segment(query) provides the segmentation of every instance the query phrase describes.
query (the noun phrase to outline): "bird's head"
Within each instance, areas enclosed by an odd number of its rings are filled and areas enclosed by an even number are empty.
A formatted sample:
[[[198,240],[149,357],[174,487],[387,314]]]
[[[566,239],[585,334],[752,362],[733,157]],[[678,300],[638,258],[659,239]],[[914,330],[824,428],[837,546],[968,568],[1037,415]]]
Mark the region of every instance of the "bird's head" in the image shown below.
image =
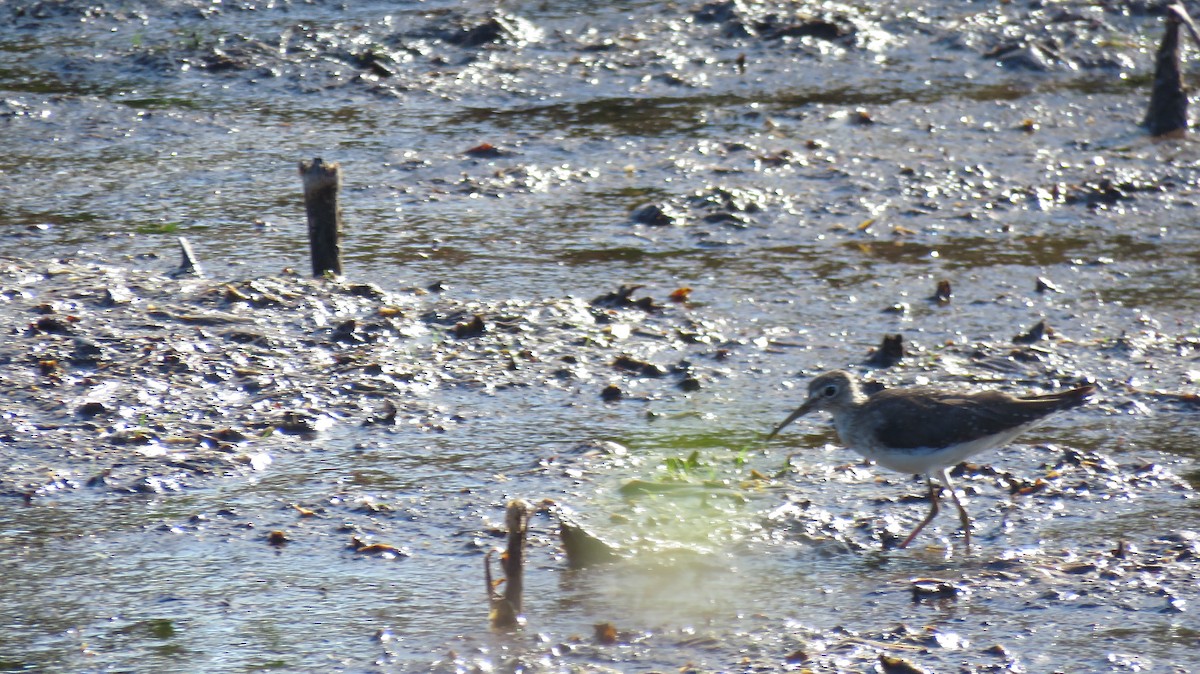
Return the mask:
[[[851,406],[860,400],[861,396],[856,382],[850,373],[839,370],[822,374],[811,381],[808,387],[808,396],[804,403],[773,429],[767,438],[768,441],[795,420],[813,411],[822,410],[832,412]]]

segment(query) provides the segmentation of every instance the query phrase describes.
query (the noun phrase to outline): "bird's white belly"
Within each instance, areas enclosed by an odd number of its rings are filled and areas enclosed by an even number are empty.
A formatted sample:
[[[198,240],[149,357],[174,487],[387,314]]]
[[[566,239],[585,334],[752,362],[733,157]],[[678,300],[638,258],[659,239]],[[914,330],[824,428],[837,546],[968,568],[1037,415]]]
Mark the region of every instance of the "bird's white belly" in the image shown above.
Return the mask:
[[[998,434],[946,447],[936,448],[896,448],[882,446],[870,435],[853,428],[838,427],[839,436],[847,447],[882,466],[895,471],[912,474],[924,474],[937,469],[953,466],[983,451],[1007,444],[1034,424],[1029,424]]]

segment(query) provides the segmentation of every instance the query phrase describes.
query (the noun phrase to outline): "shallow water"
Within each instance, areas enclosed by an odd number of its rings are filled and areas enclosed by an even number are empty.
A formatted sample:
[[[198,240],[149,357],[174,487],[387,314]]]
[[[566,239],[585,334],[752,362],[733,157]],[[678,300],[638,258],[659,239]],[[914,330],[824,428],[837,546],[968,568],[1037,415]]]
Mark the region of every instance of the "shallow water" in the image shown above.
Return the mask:
[[[1119,649],[1161,662],[1187,663],[1197,632],[1187,613],[1163,612],[1165,600],[1096,587],[1093,598],[1066,592],[1050,567],[999,587],[981,584],[968,597],[940,602],[914,602],[908,587],[911,577],[979,577],[1000,557],[1057,558],[1060,549],[1085,559],[1138,531],[1171,532],[1195,522],[1196,502],[1152,496],[1129,503],[1026,504],[1007,514],[1011,529],[999,534],[994,489],[971,501],[982,551],[966,560],[922,545],[907,553],[839,552],[761,530],[761,519],[785,494],[748,492],[749,502],[675,503],[649,497],[635,504],[614,498],[616,483],[605,472],[575,488],[547,473],[520,470],[562,448],[546,440],[517,465],[504,466],[505,423],[435,438],[396,437],[359,448],[352,433],[334,432],[308,453],[284,455],[259,479],[222,482],[166,497],[71,494],[6,509],[3,515],[6,565],[3,651],[21,658],[5,664],[41,671],[242,671],[267,667],[296,671],[423,670],[440,658],[503,664],[524,654],[553,671],[574,663],[637,663],[638,670],[691,662],[704,669],[725,670],[747,654],[771,663],[799,648],[811,649],[903,624],[967,641],[914,659],[943,667],[1000,643],[1028,667],[1103,667],[1116,644],[1103,635],[1121,633]],[[511,495],[553,496],[583,511],[608,538],[649,550],[634,561],[590,571],[568,571],[553,546],[552,521],[535,515],[527,581],[528,625],[522,635],[489,634],[485,628],[481,550],[497,543],[482,528],[501,519],[494,504]],[[851,483],[796,485],[797,491],[843,517],[869,510],[872,497],[901,493],[903,479],[877,486],[866,471]],[[352,530],[404,549],[412,556],[390,559],[355,554],[346,548]],[[633,632],[628,645],[608,651],[591,645],[591,625],[600,620]],[[606,523],[603,512],[626,513],[636,522],[650,511],[660,526],[648,529]],[[916,517],[921,506],[881,505],[879,515]],[[284,529],[292,541],[278,550],[265,543],[267,531]],[[290,503],[319,510],[317,517],[300,519]],[[808,460],[846,459],[845,450],[830,450]],[[630,444],[635,455],[653,457],[656,447]],[[749,463],[765,469],[779,457],[755,456]],[[470,438],[470,456],[455,453],[461,437]],[[995,463],[1025,473],[1012,455]],[[538,409],[536,417],[558,421],[552,409]],[[1195,588],[1172,587],[1186,597]],[[360,504],[384,505],[374,513]],[[952,531],[944,518],[939,533]]]
[[[758,438],[797,404],[808,374],[860,362],[886,332],[903,332],[913,354],[897,371],[876,373],[891,385],[940,376],[1020,390],[1085,375],[1104,383],[1102,401],[980,460],[1034,480],[1064,447],[1100,452],[1128,471],[1152,463],[1197,482],[1195,406],[1142,396],[1140,391],[1196,392],[1196,150],[1192,143],[1154,144],[1137,133],[1158,19],[1059,3],[1105,25],[1062,49],[1077,64],[1038,71],[998,67],[981,46],[1047,20],[1032,7],[827,6],[860,26],[857,40],[736,38],[694,19],[696,7],[650,3],[508,3],[505,9],[542,32],[470,49],[437,37],[455,16],[474,26],[486,12],[466,2],[333,5],[141,3],[53,8],[45,19],[4,8],[0,47],[13,63],[0,71],[3,206],[0,254],[27,259],[74,257],[167,271],[176,265],[175,236],[188,236],[212,278],[249,278],[307,266],[297,161],[315,156],[343,164],[346,275],[391,289],[442,281],[453,298],[593,297],[632,282],[657,299],[688,285],[698,319],[720,321],[732,358],[703,364],[713,376],[699,392],[684,393],[642,382],[629,401],[601,405],[598,380],[568,391],[437,389],[424,393],[462,421],[440,433],[405,427],[381,430],[348,418],[313,440],[274,437],[260,443],[274,461],[263,470],[154,497],[72,489],[0,508],[0,669],[39,671],[466,671],[477,665],[524,671],[779,668],[798,650],[836,669],[862,668],[884,649],[936,670],[1010,665],[1038,672],[1189,668],[1199,636],[1195,570],[1168,574],[1159,593],[1152,572],[1127,573],[1122,581],[1060,572],[1065,563],[1103,558],[1121,539],[1151,550],[1158,536],[1195,529],[1197,500],[1170,482],[1092,486],[1092,495],[1013,498],[988,478],[967,479],[981,552],[967,559],[948,546],[955,518],[944,514],[914,550],[879,552],[873,529],[906,530],[922,517],[921,483],[854,464],[820,421],[802,424],[768,448]],[[567,571],[548,516],[534,516],[524,632],[489,633],[481,565],[510,497],[555,499],[636,558],[599,570]],[[740,496],[622,498],[625,480],[662,478],[664,461],[696,452],[704,463],[696,475],[726,480]],[[1038,382],[1005,361],[1011,338],[1043,318],[1059,333]],[[913,602],[909,579],[930,576],[959,581],[971,591],[955,600]],[[393,57],[394,77],[374,77],[346,55],[375,44]],[[802,535],[804,521],[839,521],[859,548]],[[346,547],[356,534],[410,551],[394,560],[355,554]],[[598,437],[627,445],[628,458],[575,456],[578,443]],[[653,202],[676,218],[669,226],[638,223],[631,212]],[[774,474],[793,452],[791,473],[763,488],[746,482],[749,469]],[[617,645],[598,644],[592,625],[609,620],[622,633]],[[955,287],[950,306],[925,301],[943,277]],[[812,509],[771,522],[780,506],[806,501]],[[465,153],[485,142],[509,153],[492,159]],[[974,345],[996,357],[984,364],[963,355]],[[1113,57],[1118,65],[1088,67],[1085,55]],[[265,538],[278,528],[292,541],[276,549]],[[1040,275],[1064,292],[1034,292]],[[929,635],[897,635],[897,624]]]

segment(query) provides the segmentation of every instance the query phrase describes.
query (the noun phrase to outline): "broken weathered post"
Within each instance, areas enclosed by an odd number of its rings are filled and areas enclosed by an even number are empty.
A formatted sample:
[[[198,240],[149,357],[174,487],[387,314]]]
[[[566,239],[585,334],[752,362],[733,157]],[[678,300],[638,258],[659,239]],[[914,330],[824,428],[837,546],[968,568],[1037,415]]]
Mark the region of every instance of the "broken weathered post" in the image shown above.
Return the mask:
[[[177,275],[192,274],[201,277],[204,275],[199,262],[189,242],[186,238],[181,236],[178,240],[181,252],[181,263],[176,273]]]
[[[1170,4],[1165,9],[1165,31],[1157,53],[1153,87],[1149,106],[1143,124],[1154,137],[1177,137],[1186,134],[1188,127],[1188,96],[1183,81],[1181,70],[1179,35],[1181,26],[1185,26],[1199,46],[1200,38],[1193,22],[1181,4]]]
[[[313,272],[315,278],[329,273],[341,275],[340,243],[342,224],[338,195],[341,183],[340,171],[337,163],[325,164],[320,157],[310,161],[301,161],[299,167],[304,189]]]
[[[508,531],[507,547],[501,556],[500,564],[505,576],[504,580],[493,583],[491,572],[491,552],[485,558],[485,580],[489,597],[491,625],[495,628],[510,628],[520,626],[523,622],[523,581],[524,549],[527,533],[530,506],[525,500],[515,499],[509,502],[506,511],[506,524]],[[502,581],[505,585],[503,594],[496,593],[495,588]]]

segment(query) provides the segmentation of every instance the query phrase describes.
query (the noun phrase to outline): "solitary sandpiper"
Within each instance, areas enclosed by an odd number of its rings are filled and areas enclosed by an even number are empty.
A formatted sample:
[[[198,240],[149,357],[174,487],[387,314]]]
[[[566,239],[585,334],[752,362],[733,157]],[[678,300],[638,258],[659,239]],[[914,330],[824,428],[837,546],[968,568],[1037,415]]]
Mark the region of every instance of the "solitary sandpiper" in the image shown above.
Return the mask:
[[[1017,397],[995,391],[964,393],[925,387],[883,390],[868,396],[861,391],[854,377],[845,371],[833,371],[818,376],[809,383],[807,400],[769,433],[768,441],[796,419],[814,410],[829,411],[841,442],[868,459],[892,470],[926,476],[932,508],[926,517],[898,547],[905,548],[939,512],[939,492],[933,481],[934,475],[949,492],[958,510],[967,548],[971,548],[970,518],[955,492],[948,470],[968,458],[985,450],[1005,445],[1052,413],[1082,405],[1095,390],[1095,386],[1088,385],[1051,394]]]

